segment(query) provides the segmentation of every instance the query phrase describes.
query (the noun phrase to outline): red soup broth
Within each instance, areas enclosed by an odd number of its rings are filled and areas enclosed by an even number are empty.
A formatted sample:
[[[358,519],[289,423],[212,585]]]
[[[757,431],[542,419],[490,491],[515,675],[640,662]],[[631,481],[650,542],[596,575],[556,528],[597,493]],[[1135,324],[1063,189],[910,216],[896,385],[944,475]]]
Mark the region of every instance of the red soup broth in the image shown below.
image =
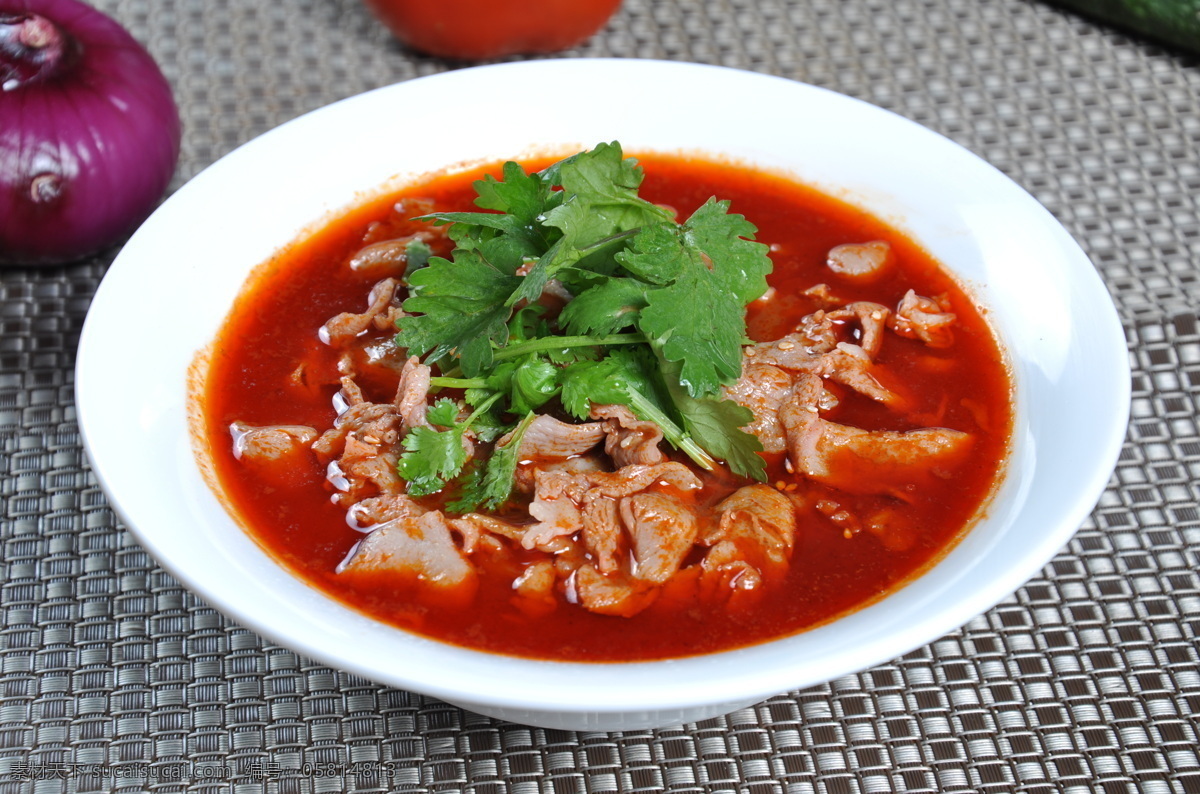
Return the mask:
[[[974,438],[969,461],[896,506],[912,530],[901,542],[848,528],[815,509],[798,513],[796,542],[787,575],[758,597],[736,605],[695,603],[664,597],[633,618],[603,616],[563,602],[546,614],[532,614],[513,603],[511,570],[481,573],[479,590],[469,604],[433,603],[390,585],[386,576],[341,577],[334,570],[363,535],[346,524],[344,509],[331,503],[324,467],[315,459],[267,478],[233,458],[228,428],[231,423],[308,425],[322,432],[335,421],[333,398],[338,389],[337,353],[319,340],[318,329],[334,314],[362,309],[375,278],[353,272],[346,263],[365,243],[402,235],[416,228],[407,218],[429,208],[410,199],[427,199],[443,211],[474,210],[472,183],[496,167],[437,176],[345,213],[280,253],[258,273],[240,297],[212,347],[201,407],[216,476],[227,505],[262,548],[311,586],[380,621],[449,643],[516,656],[577,661],[653,660],[727,650],[801,632],[878,600],[940,559],[982,513],[1003,468],[1012,426],[1010,377],[995,335],[963,289],[913,240],[866,212],[781,176],[738,165],[683,157],[653,155],[638,157],[647,174],[640,194],[686,215],[714,195],[758,226],[757,240],[769,244],[774,265],[768,296],[748,307],[748,334],[758,342],[779,338],[819,306],[802,291],[824,282],[845,302],[863,300],[894,307],[909,289],[928,296],[947,294],[957,316],[953,347],[937,350],[890,333],[876,361],[903,384],[912,406],[903,417],[853,392],[844,397],[836,421],[861,428],[900,430],[937,425],[969,432]],[[824,265],[828,251],[841,243],[887,240],[898,265],[866,287],[841,279]],[[797,482],[814,502],[824,497],[851,511],[878,509],[886,497],[855,495],[797,480],[780,456],[768,456],[770,481],[778,486]],[[396,382],[367,384],[377,400],[389,401]],[[303,389],[291,377],[302,361],[307,369]]]

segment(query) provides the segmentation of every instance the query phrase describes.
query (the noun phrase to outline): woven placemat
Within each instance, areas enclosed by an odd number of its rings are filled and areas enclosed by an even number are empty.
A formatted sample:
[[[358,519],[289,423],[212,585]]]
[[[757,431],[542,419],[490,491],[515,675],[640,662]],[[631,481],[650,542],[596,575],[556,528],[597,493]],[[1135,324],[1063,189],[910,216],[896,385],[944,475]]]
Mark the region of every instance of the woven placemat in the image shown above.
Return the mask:
[[[84,313],[112,255],[71,267],[0,272],[0,794],[108,791],[359,792],[405,791],[540,792],[829,792],[942,791],[1199,792],[1200,483],[1198,273],[1200,249],[1200,62],[1030,0],[629,0],[605,31],[568,56],[650,57],[722,64],[800,79],[878,104],[940,131],[992,162],[1040,199],[1084,245],[1112,291],[1127,332],[1134,371],[1132,424],[1116,473],[1090,520],[1035,580],[964,628],[888,664],[700,724],[618,734],[563,733],[501,723],[324,667],[236,626],[164,574],[117,521],[84,461],[73,409],[73,360]],[[97,2],[149,46],[175,88],[186,130],[176,187],[235,146],[305,111],[378,86],[463,65],[410,54],[392,41],[354,0],[108,0]]]

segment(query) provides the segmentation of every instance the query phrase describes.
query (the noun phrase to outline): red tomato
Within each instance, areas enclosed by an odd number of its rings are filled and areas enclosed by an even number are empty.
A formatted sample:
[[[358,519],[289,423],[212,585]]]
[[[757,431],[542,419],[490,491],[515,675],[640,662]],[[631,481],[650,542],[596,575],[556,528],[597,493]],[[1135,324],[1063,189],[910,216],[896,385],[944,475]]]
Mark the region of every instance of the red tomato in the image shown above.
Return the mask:
[[[620,5],[621,0],[363,0],[366,4],[402,43],[412,48],[436,56],[464,59],[487,59],[511,54],[546,53],[570,48],[583,42],[601,28]]]

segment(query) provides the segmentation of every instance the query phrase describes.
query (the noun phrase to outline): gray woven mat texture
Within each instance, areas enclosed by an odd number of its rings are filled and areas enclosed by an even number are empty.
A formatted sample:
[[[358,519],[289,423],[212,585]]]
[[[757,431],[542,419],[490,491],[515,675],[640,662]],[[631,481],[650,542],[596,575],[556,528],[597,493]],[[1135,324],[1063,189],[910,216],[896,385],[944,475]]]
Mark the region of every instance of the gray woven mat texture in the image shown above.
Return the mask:
[[[1200,212],[1200,61],[1029,0],[629,0],[603,33],[567,55],[663,58],[720,64],[790,77],[873,102],[941,132],[995,164],[1043,202],[1079,240],[1104,276],[1124,322],[1133,368],[1133,417],[1117,470],[1098,507],[1065,549],[1019,592],[956,632],[887,664],[703,723],[663,730],[605,734],[564,733],[506,724],[334,670],[270,643],[219,614],[161,570],[116,519],[85,462],[73,408],[73,364],[82,318],[113,254],[67,268],[0,271],[0,794],[102,791],[311,792],[808,792],[1199,792],[1200,487],[1200,323]],[[147,44],[174,86],[186,129],[176,187],[240,143],[309,110],[364,90],[464,65],[415,55],[396,45],[355,0],[104,0],[98,4]]]

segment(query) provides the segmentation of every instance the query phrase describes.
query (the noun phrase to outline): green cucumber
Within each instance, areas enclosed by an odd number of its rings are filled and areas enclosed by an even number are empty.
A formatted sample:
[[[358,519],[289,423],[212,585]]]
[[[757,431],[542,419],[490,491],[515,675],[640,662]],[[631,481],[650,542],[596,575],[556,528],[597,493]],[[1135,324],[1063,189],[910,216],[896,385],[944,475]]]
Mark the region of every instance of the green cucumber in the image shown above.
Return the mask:
[[[1179,47],[1194,53],[1200,53],[1200,0],[1050,0],[1055,4],[1092,18],[1141,34],[1163,43]]]

